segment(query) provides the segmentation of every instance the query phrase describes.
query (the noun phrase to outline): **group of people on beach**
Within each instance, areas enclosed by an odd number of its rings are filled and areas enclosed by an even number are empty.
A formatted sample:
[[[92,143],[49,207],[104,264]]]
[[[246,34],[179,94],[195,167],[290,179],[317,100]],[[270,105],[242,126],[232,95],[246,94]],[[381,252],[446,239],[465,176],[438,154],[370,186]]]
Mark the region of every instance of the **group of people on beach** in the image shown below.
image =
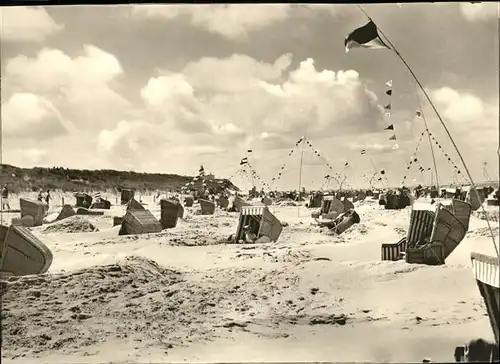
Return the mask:
[[[2,194],[2,210],[10,210],[11,208],[9,202],[9,190],[7,186],[3,186],[1,194]],[[44,193],[42,189],[41,188],[38,194],[37,199],[37,200],[41,202],[45,202],[48,206],[52,197],[50,193],[50,188],[49,190],[48,188],[44,195]]]

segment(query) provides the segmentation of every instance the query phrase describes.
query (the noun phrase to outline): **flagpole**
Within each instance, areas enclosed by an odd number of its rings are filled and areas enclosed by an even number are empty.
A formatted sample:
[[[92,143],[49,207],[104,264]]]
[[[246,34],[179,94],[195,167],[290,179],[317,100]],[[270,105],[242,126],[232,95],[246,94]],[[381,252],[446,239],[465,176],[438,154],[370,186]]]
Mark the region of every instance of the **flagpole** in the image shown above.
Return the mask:
[[[251,179],[252,181],[252,185],[254,189],[255,187],[255,183],[254,178],[252,173],[250,172]],[[248,161],[249,161],[248,152],[248,148],[245,152],[245,153],[247,160]],[[249,167],[249,163],[247,163],[247,167]]]
[[[297,203],[298,209],[298,217],[300,217],[300,197],[301,193],[302,177],[303,160],[304,150],[304,145],[306,142],[307,138],[307,134],[309,121],[309,117],[307,117],[306,120],[305,131],[304,136],[302,141],[301,154],[300,162],[299,179],[298,183],[299,183],[298,199]]]
[[[481,200],[472,176],[466,164],[462,155],[441,116],[425,89],[409,65],[392,43],[378,26],[376,27],[380,33],[385,39],[388,44],[400,59],[408,70],[422,91],[437,117],[449,138],[463,165],[475,194],[479,201]],[[481,208],[485,216],[488,227],[496,252],[498,258],[500,261],[500,254],[488,216],[483,204],[481,204]],[[368,19],[375,24],[375,22],[371,19],[362,6],[358,4],[358,6]],[[497,14],[499,31],[500,34],[500,14]],[[497,152],[500,157],[500,146]]]
[[[300,217],[300,197],[301,193],[302,175],[303,160],[304,150],[304,144],[306,141],[307,135],[306,137],[307,132],[307,128],[308,122],[306,122],[306,128],[303,141],[302,142],[301,152],[300,165],[299,173],[298,190],[298,199],[297,203],[298,209],[298,217]]]

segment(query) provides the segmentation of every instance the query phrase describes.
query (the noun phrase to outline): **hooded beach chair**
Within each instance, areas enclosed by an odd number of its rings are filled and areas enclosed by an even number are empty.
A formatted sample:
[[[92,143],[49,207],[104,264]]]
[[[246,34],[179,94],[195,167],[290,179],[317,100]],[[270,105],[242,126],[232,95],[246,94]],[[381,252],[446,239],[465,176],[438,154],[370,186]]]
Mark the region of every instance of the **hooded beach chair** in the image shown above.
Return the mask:
[[[0,226],[0,271],[2,275],[13,276],[21,276],[35,274],[42,274],[46,272],[52,263],[53,256],[49,248],[35,236],[26,228],[22,226],[17,226],[11,225],[10,227]]]
[[[445,263],[445,259],[449,256],[465,237],[468,230],[471,209],[467,210],[462,201],[456,200],[455,205],[458,209],[459,216],[456,215],[453,203],[447,206],[437,202],[434,219],[430,236],[427,240],[428,231],[426,222],[425,228],[421,228],[425,231],[425,236],[415,244],[408,242],[405,256],[408,263],[435,265],[440,265]]]
[[[73,196],[75,196],[76,202],[75,206],[77,207],[90,208],[91,204],[92,206],[93,197],[85,193],[77,193]]]
[[[129,189],[122,189],[121,192],[121,204],[123,205],[128,204],[129,201],[134,198],[135,193],[133,190]]]
[[[397,243],[392,243],[382,244],[381,254],[383,260],[397,260],[403,258],[403,252],[407,263],[432,264],[430,265],[443,264],[445,260],[453,251],[463,239],[468,229],[471,212],[471,208],[469,204],[459,200],[452,200],[451,203],[443,204],[439,203],[435,205],[423,203],[413,204],[407,236],[403,238]]]
[[[455,361],[458,362],[498,362],[499,358],[500,334],[499,325],[500,327],[500,279],[499,258],[473,252],[471,252],[471,258],[474,276],[480,293],[483,299],[494,337],[495,343],[489,343],[484,340],[474,340],[470,343],[476,342],[475,348],[468,345],[463,345],[455,347]],[[477,341],[481,341],[478,346]]]
[[[213,215],[215,211],[215,203],[212,203],[214,202],[208,200],[200,199],[199,201],[201,209],[202,215]]]
[[[266,206],[243,206],[240,214],[239,223],[236,234],[236,241],[244,240],[245,227],[249,226],[247,231],[256,235],[257,239],[263,236],[267,236],[272,242],[276,242],[282,231],[282,224],[269,210]]]
[[[48,209],[48,205],[42,202],[33,200],[24,199],[20,199],[21,220],[28,217],[33,221],[33,226],[41,226],[43,222],[43,218],[45,217],[45,214]]]
[[[167,200],[160,200],[161,211],[161,215],[160,222],[164,230],[165,229],[174,228],[176,225],[181,213],[181,208],[183,214],[183,209],[181,205],[177,201]]]
[[[150,211],[145,209],[143,210],[128,210],[124,216],[119,235],[140,234],[152,233],[156,233],[161,232],[163,228],[161,224],[154,216]]]

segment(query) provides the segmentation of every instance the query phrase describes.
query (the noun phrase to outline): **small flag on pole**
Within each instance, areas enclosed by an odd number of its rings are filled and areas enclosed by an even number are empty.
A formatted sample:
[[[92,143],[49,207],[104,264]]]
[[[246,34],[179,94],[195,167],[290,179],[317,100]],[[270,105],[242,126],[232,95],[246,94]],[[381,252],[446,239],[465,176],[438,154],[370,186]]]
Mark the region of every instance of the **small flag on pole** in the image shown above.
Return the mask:
[[[247,158],[243,158],[240,162],[240,165],[243,165],[248,163],[248,159]]]
[[[350,49],[355,48],[382,49],[390,49],[380,37],[376,26],[374,22],[370,20],[367,24],[352,31],[345,39],[345,52],[348,53]]]
[[[396,140],[396,135],[394,134],[388,139],[391,140]]]
[[[394,130],[394,128],[393,124],[392,124],[388,126],[384,129],[387,130]]]
[[[392,96],[392,89],[390,89],[386,91],[386,93],[388,96]]]

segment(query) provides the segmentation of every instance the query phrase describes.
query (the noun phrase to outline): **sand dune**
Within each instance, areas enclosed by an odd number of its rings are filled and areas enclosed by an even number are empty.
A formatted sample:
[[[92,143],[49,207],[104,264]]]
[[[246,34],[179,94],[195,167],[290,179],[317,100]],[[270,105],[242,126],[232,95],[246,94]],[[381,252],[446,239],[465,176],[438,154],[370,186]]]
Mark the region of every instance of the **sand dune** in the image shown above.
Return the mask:
[[[3,339],[3,361],[8,362],[119,362],[220,361],[419,361],[426,356],[436,360],[452,360],[454,347],[476,336],[492,339],[489,322],[470,267],[469,255],[472,250],[491,254],[492,245],[483,220],[472,216],[468,235],[443,266],[435,267],[380,261],[381,243],[396,241],[407,232],[410,210],[384,210],[374,203],[355,204],[362,221],[338,237],[314,225],[308,209],[291,206],[271,206],[271,212],[288,224],[276,244],[234,244],[227,242],[237,225],[237,214],[218,211],[214,216],[196,215],[196,207],[186,209],[185,219],[180,220],[176,227],[157,234],[117,236],[119,227],[112,227],[112,216],[123,216],[124,207],[114,206],[102,216],[77,216],[31,230],[54,252],[54,262],[47,274],[42,276],[9,278],[4,286],[2,319]],[[147,207],[159,218],[159,207],[147,199]],[[91,232],[86,232],[91,224],[95,229]],[[494,225],[498,237],[498,221]]]

